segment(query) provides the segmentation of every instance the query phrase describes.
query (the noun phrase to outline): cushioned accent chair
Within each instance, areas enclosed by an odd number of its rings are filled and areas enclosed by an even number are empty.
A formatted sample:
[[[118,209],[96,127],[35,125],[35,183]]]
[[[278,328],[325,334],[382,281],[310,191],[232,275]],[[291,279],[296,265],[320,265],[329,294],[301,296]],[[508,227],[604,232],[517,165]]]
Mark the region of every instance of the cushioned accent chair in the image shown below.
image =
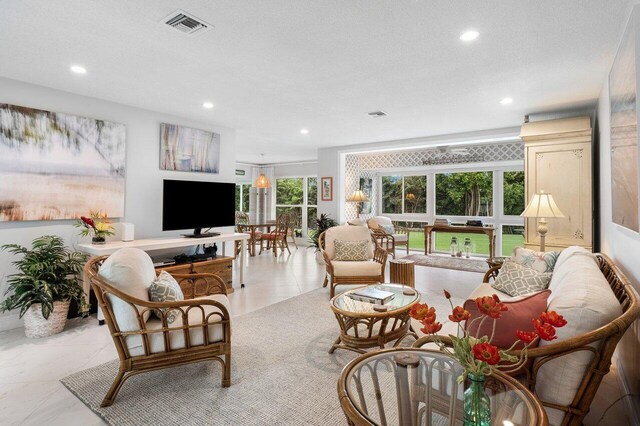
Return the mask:
[[[544,406],[552,425],[581,425],[589,409],[604,375],[609,372],[612,356],[617,344],[627,329],[640,315],[637,297],[628,280],[606,255],[590,253],[579,247],[569,247],[561,253],[555,265],[551,282],[547,309],[556,311],[568,321],[567,325],[557,330],[557,340],[542,341],[539,346],[528,351],[528,357],[533,360],[518,379],[534,393]],[[504,301],[518,300],[492,288],[488,281],[493,277],[491,269],[485,276],[485,282],[473,291],[469,299],[496,294]],[[421,347],[434,340],[430,335],[417,340],[413,346]],[[443,335],[442,341],[450,343],[450,339]]]
[[[330,228],[319,235],[319,244],[326,266],[326,272],[323,287],[330,285],[330,298],[334,297],[336,286],[342,284],[355,285],[374,284],[384,282],[384,272],[388,253],[377,245],[368,228],[361,226],[342,225]],[[364,261],[335,261],[336,253],[334,244],[335,240],[350,241],[369,241],[368,259]]]
[[[409,255],[409,235],[408,231],[395,225],[390,218],[382,216],[376,216],[367,220],[367,224],[374,236],[380,246],[385,249],[395,258],[395,249],[402,246],[406,247],[406,254]],[[395,232],[390,233],[382,227],[393,227]]]
[[[211,360],[220,362],[222,369],[222,387],[228,387],[231,383],[231,336],[229,306],[226,287],[223,280],[212,274],[172,274],[186,295],[208,294],[204,297],[172,302],[153,302],[149,300],[148,289],[157,275],[151,259],[144,251],[133,248],[124,248],[109,256],[94,257],[85,265],[84,274],[94,291],[117,350],[120,362],[119,370],[114,381],[102,402],[101,407],[111,406],[124,382],[131,376],[141,373],[186,364]],[[179,312],[178,317],[169,324],[166,314],[170,311]],[[161,315],[160,319],[151,313],[154,309]]]

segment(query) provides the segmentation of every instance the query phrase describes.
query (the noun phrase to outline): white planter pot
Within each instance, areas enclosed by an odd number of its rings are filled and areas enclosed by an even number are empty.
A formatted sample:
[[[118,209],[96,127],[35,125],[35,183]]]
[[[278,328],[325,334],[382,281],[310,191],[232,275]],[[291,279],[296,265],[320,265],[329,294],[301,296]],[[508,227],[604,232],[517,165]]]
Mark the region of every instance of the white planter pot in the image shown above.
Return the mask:
[[[55,301],[53,311],[46,320],[42,315],[42,309],[41,304],[33,304],[24,315],[25,333],[28,338],[36,338],[47,337],[62,332],[65,326],[70,305],[70,301]]]
[[[315,253],[315,257],[318,264],[322,265],[326,265],[325,264],[324,258],[321,251],[316,251]]]

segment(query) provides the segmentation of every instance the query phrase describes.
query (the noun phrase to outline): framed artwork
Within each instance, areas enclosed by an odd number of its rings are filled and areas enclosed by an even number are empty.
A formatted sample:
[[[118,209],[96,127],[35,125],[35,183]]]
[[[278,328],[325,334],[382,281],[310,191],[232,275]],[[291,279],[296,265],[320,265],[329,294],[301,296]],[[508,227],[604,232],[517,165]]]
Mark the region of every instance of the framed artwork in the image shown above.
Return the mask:
[[[332,177],[322,177],[321,180],[321,200],[324,201],[332,201],[333,199],[333,181]]]
[[[160,169],[165,170],[208,173],[219,174],[220,150],[220,135],[216,133],[172,124],[161,123],[160,132]]]
[[[639,232],[638,185],[638,143],[637,118],[636,53],[636,36],[637,26],[636,19],[632,18],[627,27],[609,75],[610,118],[611,136],[612,207],[612,218],[613,222],[634,231]]]
[[[373,178],[360,178],[359,185],[359,189],[362,190],[369,200],[372,200]],[[361,214],[371,214],[372,210],[372,201],[361,202]]]
[[[98,209],[112,217],[124,217],[126,150],[126,126],[115,122],[0,103],[0,221],[22,221],[76,219]]]

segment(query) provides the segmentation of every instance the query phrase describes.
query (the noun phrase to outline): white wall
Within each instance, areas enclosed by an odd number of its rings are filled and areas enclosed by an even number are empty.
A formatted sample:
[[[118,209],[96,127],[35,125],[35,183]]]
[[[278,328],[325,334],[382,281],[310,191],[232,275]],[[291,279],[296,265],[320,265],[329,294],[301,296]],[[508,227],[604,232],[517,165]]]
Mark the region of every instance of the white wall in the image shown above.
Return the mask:
[[[281,177],[294,177],[315,176],[317,173],[317,163],[313,162],[304,162],[306,163],[292,164],[274,164],[274,175],[276,178]]]
[[[640,252],[640,234],[629,230],[612,222],[612,203],[610,117],[610,105],[608,80],[604,80],[602,89],[598,104],[597,117],[597,123],[599,139],[600,171],[600,181],[601,251],[613,259],[615,263],[631,281],[636,290],[640,292],[640,264],[637,259]],[[636,410],[635,416],[638,420],[640,413],[640,371],[638,367],[640,363],[640,325],[637,320],[623,338],[617,349],[618,367],[629,391],[635,395],[631,404]],[[640,78],[640,42],[636,41],[636,78]],[[640,18],[640,8],[636,7],[633,12],[637,23]],[[640,40],[638,32],[636,25],[636,40]],[[640,89],[640,81],[636,86]]]
[[[134,223],[136,238],[176,235],[180,232],[163,233],[161,229],[162,178],[234,182],[235,158],[235,130],[206,123],[198,122],[106,101],[82,96],[7,79],[0,78],[0,102],[103,119],[125,124],[127,128],[127,157],[125,215],[122,221]],[[216,132],[221,135],[220,174],[208,174],[164,171],[159,170],[159,127],[162,122],[185,125]],[[0,222],[0,244],[13,243],[28,245],[36,237],[47,234],[61,235],[71,246],[78,242],[77,231],[72,225],[74,221],[53,221],[49,222]],[[6,287],[6,276],[14,272],[10,263],[13,257],[6,253],[0,253],[0,297],[4,295]],[[21,326],[16,313],[0,314],[0,331]],[[204,196],[202,200],[195,201],[194,207],[200,208],[211,207],[212,198]]]

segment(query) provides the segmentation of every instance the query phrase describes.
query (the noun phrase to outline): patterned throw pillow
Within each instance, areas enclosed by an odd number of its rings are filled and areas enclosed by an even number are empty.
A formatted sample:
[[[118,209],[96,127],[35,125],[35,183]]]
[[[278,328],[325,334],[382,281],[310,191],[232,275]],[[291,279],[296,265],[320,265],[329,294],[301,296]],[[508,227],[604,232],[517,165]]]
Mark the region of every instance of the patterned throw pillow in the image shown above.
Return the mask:
[[[548,273],[553,272],[554,267],[560,253],[559,251],[543,252],[538,252],[528,249],[520,247],[515,247],[512,260],[519,264],[530,268],[542,273]]]
[[[384,232],[390,235],[394,235],[396,233],[395,229],[393,225],[379,225],[382,230],[384,230]]]
[[[517,296],[526,295],[547,289],[548,288],[552,273],[542,273],[526,266],[521,265],[507,258],[502,267],[495,282],[492,286],[495,289],[512,296]]]
[[[178,283],[167,271],[161,271],[157,278],[152,283],[149,289],[149,297],[151,302],[162,302],[179,301],[184,300],[184,296]],[[167,312],[167,309],[154,309],[153,311],[156,316],[161,319],[163,314],[159,311],[165,312],[168,325],[172,323],[181,315],[181,311],[174,309]]]
[[[339,261],[364,261],[368,260],[368,257],[370,241],[365,240],[357,241],[351,241],[335,240],[334,245],[336,253],[334,260]]]

